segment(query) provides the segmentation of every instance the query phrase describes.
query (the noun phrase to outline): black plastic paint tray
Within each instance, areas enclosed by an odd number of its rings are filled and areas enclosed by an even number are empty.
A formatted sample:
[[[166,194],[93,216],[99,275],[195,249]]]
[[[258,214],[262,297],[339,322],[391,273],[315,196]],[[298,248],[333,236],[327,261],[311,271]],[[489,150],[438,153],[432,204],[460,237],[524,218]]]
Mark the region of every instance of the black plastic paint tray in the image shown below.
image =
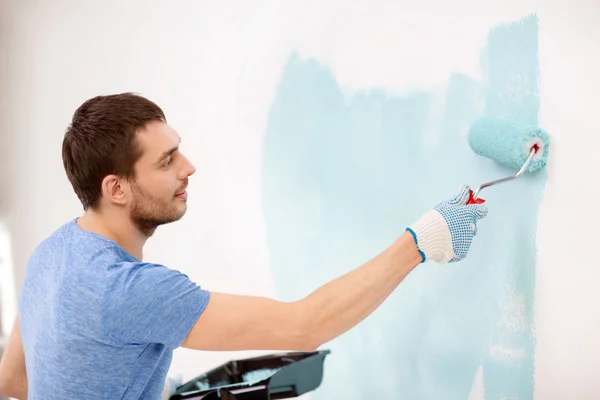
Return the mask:
[[[323,350],[312,352],[292,352],[275,354],[239,360],[230,361],[178,387],[175,393],[170,396],[169,400],[190,399],[215,400],[271,400],[284,399],[296,397],[320,387],[323,378],[324,360],[331,350]]]

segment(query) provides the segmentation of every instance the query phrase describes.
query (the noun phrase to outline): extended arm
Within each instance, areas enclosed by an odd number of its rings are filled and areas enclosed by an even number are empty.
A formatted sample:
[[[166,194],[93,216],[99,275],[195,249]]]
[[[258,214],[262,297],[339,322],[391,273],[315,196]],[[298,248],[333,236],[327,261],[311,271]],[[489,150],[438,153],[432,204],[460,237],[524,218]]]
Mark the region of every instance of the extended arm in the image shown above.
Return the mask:
[[[17,315],[8,342],[7,347],[0,362],[0,394],[5,396],[23,400],[27,399],[27,389],[28,383],[25,363],[25,359],[20,330],[20,319]]]
[[[260,297],[231,295],[212,292],[208,305],[181,346],[194,349],[213,350],[281,349],[312,351],[324,343],[340,335],[356,325],[372,313],[417,265],[427,259],[442,263],[459,261],[465,257],[475,232],[477,220],[485,216],[488,210],[482,205],[466,205],[470,189],[465,185],[457,196],[429,211],[413,224],[388,248],[367,263],[317,289],[302,300],[288,303]]]
[[[405,233],[393,245],[373,259],[360,267],[322,286],[300,301],[288,303],[261,297],[231,295],[213,292],[207,307],[182,345],[184,347],[206,350],[284,349],[309,351],[345,332],[363,320],[384,301],[411,270],[420,263],[421,257],[410,234]]]

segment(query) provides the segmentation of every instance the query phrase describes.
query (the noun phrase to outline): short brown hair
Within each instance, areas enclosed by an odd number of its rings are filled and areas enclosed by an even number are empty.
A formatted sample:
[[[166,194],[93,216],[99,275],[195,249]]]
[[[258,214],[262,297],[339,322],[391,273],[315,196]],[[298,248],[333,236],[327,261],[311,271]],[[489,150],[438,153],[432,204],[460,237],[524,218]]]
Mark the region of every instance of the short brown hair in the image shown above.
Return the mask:
[[[143,153],[136,138],[136,132],[152,122],[157,121],[166,122],[166,118],[161,108],[153,102],[132,92],[111,95],[97,96],[86,101],[75,111],[71,122],[64,136],[62,147],[63,164],[68,178],[85,211],[89,208],[97,209],[101,198],[101,182],[108,175],[113,174],[135,180],[134,166]]]

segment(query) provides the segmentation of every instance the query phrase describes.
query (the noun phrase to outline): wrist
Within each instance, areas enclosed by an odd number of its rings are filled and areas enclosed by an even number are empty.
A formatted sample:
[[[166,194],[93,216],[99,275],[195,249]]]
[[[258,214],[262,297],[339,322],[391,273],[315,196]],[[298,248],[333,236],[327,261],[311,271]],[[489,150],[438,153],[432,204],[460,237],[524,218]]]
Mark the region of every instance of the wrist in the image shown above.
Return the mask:
[[[419,258],[419,263],[424,263],[427,259],[425,252],[419,247],[419,241],[416,233],[411,227],[407,227],[404,235],[409,235],[414,245],[414,247],[419,255],[420,259]]]
[[[397,242],[397,256],[405,260],[405,263],[413,269],[414,268],[424,261],[424,255],[420,249],[418,248],[417,243],[412,233],[407,230],[400,237]]]

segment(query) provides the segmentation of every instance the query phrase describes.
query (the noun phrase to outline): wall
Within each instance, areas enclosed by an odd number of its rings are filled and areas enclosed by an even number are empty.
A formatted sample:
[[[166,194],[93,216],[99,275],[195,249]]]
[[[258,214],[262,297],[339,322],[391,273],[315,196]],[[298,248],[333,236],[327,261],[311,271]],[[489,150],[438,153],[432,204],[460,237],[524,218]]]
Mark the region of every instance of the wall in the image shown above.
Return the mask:
[[[9,56],[8,24],[10,15],[8,2],[0,2],[0,114],[5,115],[8,106],[6,93],[7,89],[6,87],[8,79],[7,72],[8,68]],[[0,212],[2,212],[6,206],[7,178],[7,166],[6,161],[8,158],[8,142],[9,136],[4,124],[0,121],[0,155]]]
[[[163,228],[149,242],[145,257],[186,272],[206,288],[295,299],[376,254],[421,213],[465,182],[475,185],[508,172],[470,153],[463,136],[470,122],[479,115],[506,115],[543,126],[553,136],[548,171],[486,192],[491,215],[482,223],[469,260],[457,266],[425,265],[409,277],[375,314],[353,331],[323,347],[331,348],[323,387],[310,398],[332,398],[332,393],[347,398],[513,398],[592,399],[600,394],[595,372],[600,366],[600,298],[595,287],[600,274],[592,253],[595,228],[600,218],[591,201],[600,192],[592,183],[600,169],[595,157],[582,157],[581,145],[599,145],[592,119],[600,62],[596,49],[600,32],[597,7],[584,1],[558,6],[525,1],[497,2],[421,2],[415,5],[380,1],[322,2],[233,1],[161,3],[108,1],[93,5],[67,0],[48,3],[12,1],[10,24],[4,27],[10,52],[4,76],[2,130],[11,134],[10,208],[7,218],[12,237],[16,286],[20,285],[27,256],[38,242],[81,209],[63,173],[60,155],[61,137],[73,111],[83,100],[100,93],[137,91],[160,103],[183,138],[183,149],[199,168],[190,188],[189,213],[183,221]],[[212,353],[177,350],[172,371],[187,379],[223,361],[257,353]]]

